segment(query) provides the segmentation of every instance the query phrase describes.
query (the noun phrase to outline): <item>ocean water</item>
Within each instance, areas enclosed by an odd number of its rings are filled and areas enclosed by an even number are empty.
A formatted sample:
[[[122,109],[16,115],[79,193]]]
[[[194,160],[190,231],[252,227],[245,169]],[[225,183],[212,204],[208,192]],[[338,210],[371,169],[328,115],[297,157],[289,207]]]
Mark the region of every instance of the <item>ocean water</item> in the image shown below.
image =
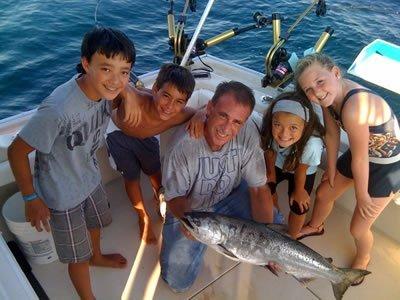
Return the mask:
[[[171,61],[173,56],[167,42],[166,14],[169,7],[169,1],[164,0],[132,1],[122,1],[34,0],[0,0],[0,119],[8,117],[34,108],[56,87],[69,79],[75,72],[75,66],[79,61],[81,40],[84,33],[95,24],[95,9],[98,8],[96,17],[98,24],[115,27],[123,31],[134,41],[137,52],[137,60],[134,70],[139,75],[158,68],[164,62]],[[326,17],[317,17],[313,11],[295,29],[286,45],[289,52],[295,52],[301,57],[304,50],[314,45],[325,27],[329,26],[336,30],[323,51],[335,59],[343,70],[347,70],[361,49],[369,43],[378,38],[400,45],[400,0],[384,1],[360,0],[362,1],[326,0],[328,9]],[[285,18],[282,24],[282,32],[286,31],[312,1],[283,0],[277,1],[256,0],[250,1],[228,0],[216,0],[202,31],[199,37],[206,39],[234,27],[243,27],[253,23],[252,14],[258,11],[269,17],[272,13],[279,13]],[[264,56],[271,45],[273,29],[269,26],[262,29],[250,31],[208,49],[208,53],[264,73]],[[198,0],[196,13],[188,12],[186,33],[192,35],[207,2]],[[387,99],[398,116],[400,115],[400,96],[386,90],[371,86]],[[182,11],[184,1],[175,1],[176,19]]]

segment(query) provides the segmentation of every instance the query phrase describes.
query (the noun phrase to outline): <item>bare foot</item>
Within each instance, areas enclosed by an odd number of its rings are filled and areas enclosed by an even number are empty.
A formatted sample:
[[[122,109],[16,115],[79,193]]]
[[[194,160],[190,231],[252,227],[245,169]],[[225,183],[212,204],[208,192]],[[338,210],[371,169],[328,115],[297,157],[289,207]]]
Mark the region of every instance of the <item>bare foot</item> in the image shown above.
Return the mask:
[[[297,240],[300,240],[306,237],[312,236],[316,236],[324,234],[324,224],[319,225],[321,226],[315,227],[311,226],[310,223],[307,223],[300,231],[300,232],[297,236]]]
[[[122,255],[118,254],[114,253],[116,254],[106,254],[98,256],[92,256],[92,257],[89,262],[90,265],[93,266],[107,267],[114,268],[122,268],[126,267],[127,263],[127,260]]]
[[[157,243],[157,239],[152,229],[151,222],[150,218],[147,216],[143,216],[140,214],[137,216],[139,217],[138,222],[139,222],[140,234],[141,240],[145,242],[147,244],[155,244]]]

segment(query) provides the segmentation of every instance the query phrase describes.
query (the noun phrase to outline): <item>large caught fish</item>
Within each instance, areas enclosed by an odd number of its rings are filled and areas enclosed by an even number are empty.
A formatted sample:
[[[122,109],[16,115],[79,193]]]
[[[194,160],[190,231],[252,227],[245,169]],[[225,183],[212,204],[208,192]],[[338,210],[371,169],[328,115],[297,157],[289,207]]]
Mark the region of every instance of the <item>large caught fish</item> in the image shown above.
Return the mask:
[[[331,282],[336,299],[342,299],[344,293],[351,284],[366,275],[370,274],[370,271],[336,267],[326,259],[316,252],[302,243],[292,239],[281,232],[274,224],[268,225],[230,217],[214,213],[204,212],[192,212],[187,214],[180,220],[184,226],[196,239],[228,257],[232,259],[258,265],[265,266],[272,262],[277,263],[283,271],[294,276],[299,280],[304,282],[313,278],[324,278]]]

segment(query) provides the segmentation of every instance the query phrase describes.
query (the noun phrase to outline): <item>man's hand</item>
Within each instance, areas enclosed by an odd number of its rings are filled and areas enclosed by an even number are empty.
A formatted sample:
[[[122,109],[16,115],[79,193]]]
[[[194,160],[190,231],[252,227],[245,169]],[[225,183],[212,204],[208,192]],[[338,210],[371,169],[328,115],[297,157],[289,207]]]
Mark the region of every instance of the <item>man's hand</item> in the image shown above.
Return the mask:
[[[50,216],[50,212],[48,208],[40,198],[37,198],[36,200],[25,202],[25,209],[26,221],[31,223],[31,227],[36,227],[37,231],[41,232],[43,230],[42,227],[41,222],[43,225],[44,229],[48,232],[50,232],[49,220]]]

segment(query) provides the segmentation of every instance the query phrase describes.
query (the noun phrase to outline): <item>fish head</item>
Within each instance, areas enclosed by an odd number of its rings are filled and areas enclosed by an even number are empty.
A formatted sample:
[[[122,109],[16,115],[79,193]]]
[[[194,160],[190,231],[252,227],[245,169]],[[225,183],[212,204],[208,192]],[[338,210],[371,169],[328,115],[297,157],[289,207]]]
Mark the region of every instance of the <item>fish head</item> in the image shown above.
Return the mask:
[[[223,233],[223,229],[220,222],[214,217],[212,213],[204,212],[191,212],[186,214],[180,220],[184,227],[199,241],[206,244],[210,245],[219,244],[223,242],[226,236]]]

